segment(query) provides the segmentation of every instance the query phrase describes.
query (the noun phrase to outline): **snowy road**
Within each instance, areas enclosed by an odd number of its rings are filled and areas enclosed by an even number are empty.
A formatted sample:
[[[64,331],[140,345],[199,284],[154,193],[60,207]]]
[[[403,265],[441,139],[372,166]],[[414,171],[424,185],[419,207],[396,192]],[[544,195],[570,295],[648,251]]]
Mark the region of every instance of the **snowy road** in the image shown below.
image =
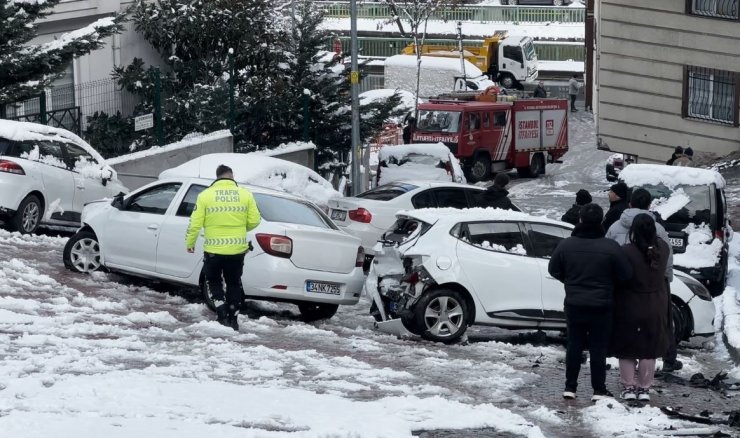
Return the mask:
[[[365,297],[356,307],[345,307],[328,323],[302,324],[293,306],[254,302],[242,317],[238,334],[217,324],[211,312],[190,291],[138,282],[114,274],[76,275],[62,268],[61,252],[66,239],[46,236],[20,236],[0,229],[0,436],[5,437],[252,437],[407,437],[428,430],[421,436],[665,436],[668,428],[696,434],[714,429],[666,418],[656,407],[634,408],[610,400],[591,405],[585,391],[575,403],[559,399],[564,371],[562,340],[553,332],[543,344],[537,336],[485,328],[470,330],[471,345],[441,345],[410,339],[399,339],[373,331]],[[570,204],[577,188],[607,189],[602,173],[606,153],[593,150],[592,122],[578,114],[571,131],[572,150],[562,165],[549,166],[547,178],[516,182],[512,191],[522,205],[557,218]],[[730,368],[733,378],[740,378],[722,342],[704,349],[700,340],[679,350],[687,367],[676,375],[686,378],[699,371],[710,377],[723,368]],[[687,410],[693,404],[718,412],[735,401],[712,391],[663,382],[654,405],[676,404],[677,398]],[[740,346],[740,306],[735,295],[740,288],[740,270],[735,263],[729,291],[717,304],[737,330],[729,333],[728,344]],[[616,391],[616,372],[611,370],[608,383]],[[587,366],[582,375],[582,387],[588,389]],[[607,202],[604,193],[595,200]]]

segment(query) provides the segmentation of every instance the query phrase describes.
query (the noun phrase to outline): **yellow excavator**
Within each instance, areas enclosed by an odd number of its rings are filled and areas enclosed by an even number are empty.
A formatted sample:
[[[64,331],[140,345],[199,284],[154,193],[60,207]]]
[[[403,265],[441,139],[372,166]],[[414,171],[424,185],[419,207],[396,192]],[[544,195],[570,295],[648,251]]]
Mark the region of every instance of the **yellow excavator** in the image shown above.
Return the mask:
[[[510,35],[506,32],[497,32],[491,36],[481,40],[463,42],[463,57],[480,69],[482,73],[486,74],[493,80],[499,82],[504,88],[520,88],[523,82],[535,82],[538,75],[538,62],[532,38],[525,36],[518,36]],[[422,55],[429,56],[459,58],[460,54],[458,42],[451,39],[449,43],[441,43],[425,44],[421,47]],[[412,55],[416,54],[416,47],[412,42],[402,50],[403,54]]]

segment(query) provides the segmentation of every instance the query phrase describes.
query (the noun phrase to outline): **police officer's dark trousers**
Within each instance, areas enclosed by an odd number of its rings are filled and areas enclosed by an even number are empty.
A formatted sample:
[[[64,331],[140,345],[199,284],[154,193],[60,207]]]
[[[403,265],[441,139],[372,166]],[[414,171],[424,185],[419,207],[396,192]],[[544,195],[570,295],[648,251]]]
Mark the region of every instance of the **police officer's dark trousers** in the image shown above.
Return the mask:
[[[204,259],[205,277],[214,300],[225,301],[228,316],[233,316],[239,311],[243,298],[243,294],[241,282],[245,254],[228,255],[214,254],[205,252]],[[225,282],[226,286],[226,290],[224,295],[223,283]]]

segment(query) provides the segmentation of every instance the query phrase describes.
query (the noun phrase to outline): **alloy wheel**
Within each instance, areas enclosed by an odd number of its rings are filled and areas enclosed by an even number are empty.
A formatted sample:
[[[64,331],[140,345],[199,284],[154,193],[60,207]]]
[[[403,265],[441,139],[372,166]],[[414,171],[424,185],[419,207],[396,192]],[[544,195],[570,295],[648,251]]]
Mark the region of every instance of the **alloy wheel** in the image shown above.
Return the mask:
[[[446,296],[439,296],[431,301],[427,306],[425,310],[424,317],[426,328],[432,335],[441,337],[450,336],[458,331],[464,325],[464,314],[462,306],[456,299]]]
[[[40,209],[38,204],[34,202],[31,202],[27,204],[22,213],[22,221],[21,221],[23,229],[26,233],[30,233],[37,227],[40,217]]]
[[[78,272],[87,273],[96,271],[101,267],[100,258],[100,248],[98,242],[90,238],[83,238],[74,243],[70,252],[70,257],[72,265]]]

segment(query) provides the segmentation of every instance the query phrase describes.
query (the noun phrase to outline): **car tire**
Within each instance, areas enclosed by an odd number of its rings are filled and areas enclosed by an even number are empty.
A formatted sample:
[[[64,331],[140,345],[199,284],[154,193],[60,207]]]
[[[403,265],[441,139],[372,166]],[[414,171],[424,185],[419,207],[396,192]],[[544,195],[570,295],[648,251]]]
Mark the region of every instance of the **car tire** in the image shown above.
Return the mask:
[[[545,161],[544,156],[540,153],[538,153],[533,156],[529,166],[525,167],[517,167],[518,176],[528,178],[536,178],[540,175],[545,173]]]
[[[22,234],[33,234],[37,229],[43,216],[43,204],[37,195],[27,195],[20,204],[10,223],[11,227]]]
[[[672,301],[672,313],[674,336],[677,346],[682,340],[688,339],[689,335],[688,330],[689,324],[687,316],[690,318],[690,313],[686,307],[687,306]]]
[[[440,288],[424,294],[414,306],[414,321],[422,337],[430,341],[448,343],[456,342],[467,330],[469,313],[466,301],[460,292],[452,289]]]
[[[93,232],[85,230],[78,232],[69,239],[65,245],[63,252],[63,261],[66,268],[74,272],[87,274],[105,269],[101,262],[101,256],[100,245],[97,236]]]
[[[479,153],[471,160],[469,160],[465,167],[465,171],[468,182],[473,183],[489,180],[491,176],[491,161],[489,156],[485,153]]]
[[[338,309],[338,304],[333,304],[307,303],[297,304],[302,318],[305,322],[311,322],[324,319],[328,319],[334,316]]]

